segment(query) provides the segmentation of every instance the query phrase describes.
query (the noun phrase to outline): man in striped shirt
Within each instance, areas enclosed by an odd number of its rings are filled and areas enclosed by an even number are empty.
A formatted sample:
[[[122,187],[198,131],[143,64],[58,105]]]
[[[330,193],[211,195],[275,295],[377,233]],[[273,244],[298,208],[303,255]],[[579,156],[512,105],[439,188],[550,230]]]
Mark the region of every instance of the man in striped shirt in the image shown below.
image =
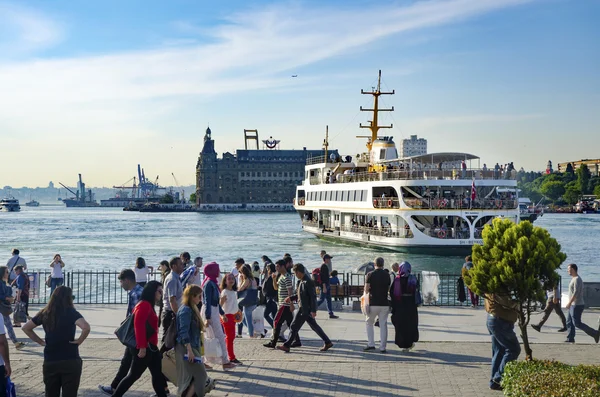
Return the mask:
[[[132,313],[135,307],[140,300],[143,289],[136,281],[136,277],[134,271],[130,269],[122,270],[118,278],[121,284],[121,287],[127,292],[128,298],[126,317],[129,317]],[[110,386],[98,385],[99,390],[108,395],[112,395],[114,391],[121,381],[127,374],[131,366],[132,359],[133,359],[129,349],[125,347],[125,352],[122,358],[119,369],[113,381]]]
[[[285,302],[288,297],[292,295],[293,291],[293,284],[291,276],[288,273],[285,260],[280,260],[276,262],[276,269],[279,277],[273,279],[274,287],[276,287],[278,291],[278,296],[279,308],[274,321],[275,326],[272,337],[270,342],[263,345],[266,347],[275,348],[280,335],[282,326],[284,322],[290,327],[293,317],[292,304]],[[291,341],[291,347],[300,347],[301,345],[300,339],[298,336],[295,340]]]

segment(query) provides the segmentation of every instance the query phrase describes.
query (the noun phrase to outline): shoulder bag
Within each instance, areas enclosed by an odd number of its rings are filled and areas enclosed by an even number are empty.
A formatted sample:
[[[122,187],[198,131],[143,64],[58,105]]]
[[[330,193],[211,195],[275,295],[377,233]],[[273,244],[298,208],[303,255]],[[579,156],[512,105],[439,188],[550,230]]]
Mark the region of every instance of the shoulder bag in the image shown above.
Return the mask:
[[[125,319],[115,331],[115,334],[118,340],[125,346],[133,349],[137,349],[137,344],[135,336],[134,325],[134,315],[131,315]],[[150,326],[147,322],[146,325],[147,339],[153,336],[155,332]]]
[[[238,293],[238,305],[242,307],[247,307],[252,306],[257,304],[258,300],[258,290],[256,289],[246,289],[246,290],[239,292]]]

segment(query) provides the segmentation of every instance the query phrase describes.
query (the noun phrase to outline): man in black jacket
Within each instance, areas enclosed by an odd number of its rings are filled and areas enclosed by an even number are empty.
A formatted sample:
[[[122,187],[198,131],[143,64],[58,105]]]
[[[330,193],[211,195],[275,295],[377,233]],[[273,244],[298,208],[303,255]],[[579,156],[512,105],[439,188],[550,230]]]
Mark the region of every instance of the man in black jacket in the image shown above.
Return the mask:
[[[330,281],[330,273],[329,269],[331,265],[331,257],[328,253],[323,256],[323,263],[320,268],[320,284],[321,292],[320,297],[317,303],[317,309],[325,300],[330,319],[334,319],[340,318],[334,314],[332,310],[332,303]]]
[[[324,345],[319,351],[327,351],[334,345],[315,320],[317,309],[315,285],[311,278],[306,273],[304,266],[301,264],[296,264],[292,267],[296,277],[299,281],[298,287],[296,295],[286,298],[286,302],[298,302],[299,306],[291,325],[291,335],[287,342],[277,348],[288,353],[294,340],[298,337],[299,331],[306,321],[313,331],[324,341]]]

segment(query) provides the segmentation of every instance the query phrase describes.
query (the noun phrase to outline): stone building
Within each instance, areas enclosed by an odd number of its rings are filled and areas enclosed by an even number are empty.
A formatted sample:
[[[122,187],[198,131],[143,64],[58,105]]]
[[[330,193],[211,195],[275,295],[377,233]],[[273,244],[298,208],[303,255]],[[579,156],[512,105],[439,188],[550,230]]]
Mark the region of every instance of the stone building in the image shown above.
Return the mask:
[[[197,204],[258,204],[281,203],[291,204],[295,193],[296,186],[300,184],[304,177],[304,169],[307,157],[324,156],[324,150],[251,150],[243,149],[237,150],[235,155],[227,152],[219,159],[215,150],[214,141],[209,127],[204,138],[204,145],[198,159],[196,170],[196,188]],[[328,151],[336,155],[338,151]]]

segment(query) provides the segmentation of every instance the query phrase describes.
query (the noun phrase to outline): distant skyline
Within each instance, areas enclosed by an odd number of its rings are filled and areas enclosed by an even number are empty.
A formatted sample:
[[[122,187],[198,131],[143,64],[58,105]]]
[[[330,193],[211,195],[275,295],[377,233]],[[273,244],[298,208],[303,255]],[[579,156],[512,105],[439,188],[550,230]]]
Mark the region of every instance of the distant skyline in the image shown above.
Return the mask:
[[[357,126],[368,121],[370,115],[358,112],[360,106],[371,107],[371,97],[359,94],[375,85],[378,69],[382,70],[385,90],[396,89],[396,95],[384,98],[384,106],[395,106],[394,114],[384,114],[382,123],[394,123],[394,129],[383,131],[397,141],[415,134],[428,140],[428,151],[460,151],[476,154],[488,165],[513,161],[517,169],[544,170],[548,159],[554,163],[600,157],[600,78],[597,71],[600,60],[600,1],[532,0],[326,1],[254,1],[200,2],[191,0],[69,1],[0,1],[0,186],[47,186],[49,181],[74,185],[80,172],[88,186],[114,186],[133,178],[138,162],[152,181],[158,174],[163,185],[173,185],[172,172],[182,185],[195,184],[195,168],[206,128],[210,125],[219,155],[244,147],[243,129],[258,129],[261,140],[271,136],[281,141],[281,149],[320,148],[328,124],[331,147],[351,155],[363,152],[365,141],[354,136],[365,134]]]

